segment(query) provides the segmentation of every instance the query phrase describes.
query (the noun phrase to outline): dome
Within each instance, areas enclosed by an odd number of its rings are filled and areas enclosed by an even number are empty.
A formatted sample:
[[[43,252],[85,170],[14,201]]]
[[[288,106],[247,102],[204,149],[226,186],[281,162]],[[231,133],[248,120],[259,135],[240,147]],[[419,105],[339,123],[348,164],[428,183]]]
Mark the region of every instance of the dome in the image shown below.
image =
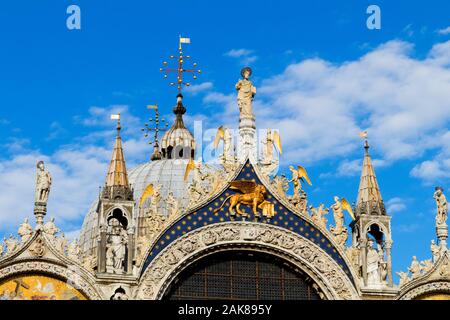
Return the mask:
[[[140,213],[139,206],[139,201],[143,192],[149,184],[153,184],[154,186],[161,185],[161,191],[160,212],[164,215],[168,214],[165,201],[170,191],[179,202],[181,213],[185,210],[189,204],[188,187],[192,180],[192,173],[185,182],[184,175],[189,159],[162,159],[162,160],[147,162],[129,170],[128,175],[129,182],[133,190],[135,205],[135,219],[133,220],[136,226]],[[97,246],[98,222],[98,216],[97,212],[98,206],[98,197],[92,204],[84,220],[79,237],[79,244],[83,253],[93,253],[93,249]],[[216,171],[214,167],[203,164],[201,170],[205,172],[208,171]],[[148,201],[145,202],[144,207],[148,206]]]
[[[180,94],[178,94],[177,99],[177,104],[174,108],[173,111],[176,116],[175,122],[171,128],[166,132],[161,140],[161,146],[162,154],[163,158],[170,159],[176,159],[183,158],[185,159],[194,158],[195,150],[195,140],[193,136],[189,130],[185,126],[183,120],[183,114],[186,113],[186,108],[183,106],[182,101],[183,96]]]

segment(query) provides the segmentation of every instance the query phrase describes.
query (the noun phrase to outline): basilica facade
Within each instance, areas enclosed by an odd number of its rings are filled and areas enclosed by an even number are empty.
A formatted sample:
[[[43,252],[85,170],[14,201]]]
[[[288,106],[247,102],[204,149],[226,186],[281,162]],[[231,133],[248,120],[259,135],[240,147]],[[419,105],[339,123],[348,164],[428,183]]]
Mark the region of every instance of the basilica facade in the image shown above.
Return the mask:
[[[237,96],[236,108],[240,110],[238,135],[234,137],[230,128],[219,127],[214,145],[221,153],[217,164],[202,163],[193,134],[184,126],[183,115],[187,112],[180,89],[173,109],[175,120],[170,129],[159,139],[157,127],[150,131],[155,132],[153,153],[149,161],[129,170],[126,164],[126,153],[122,143],[120,115],[113,116],[117,120],[116,135],[110,163],[101,192],[95,197],[85,218],[78,238],[69,242],[52,219],[47,219],[47,202],[51,200],[51,176],[43,162],[38,162],[34,216],[26,220],[18,227],[18,236],[6,238],[0,246],[0,299],[104,299],[226,299],[328,300],[339,299],[450,299],[450,262],[447,247],[447,203],[442,188],[435,188],[436,224],[436,239],[431,242],[430,260],[418,261],[414,256],[409,269],[398,273],[400,283],[394,281],[392,266],[395,230],[391,229],[390,216],[385,207],[372,162],[366,132],[361,133],[364,143],[361,148],[363,162],[359,190],[355,190],[356,201],[352,203],[336,195],[331,206],[310,204],[304,185],[311,184],[306,168],[298,164],[291,164],[288,177],[275,174],[282,153],[281,138],[278,131],[268,129],[261,147],[257,146],[256,134],[257,122],[253,110],[253,100],[257,95],[251,79],[251,68],[243,68],[242,79],[236,84]],[[352,222],[348,225],[344,224],[346,214]]]

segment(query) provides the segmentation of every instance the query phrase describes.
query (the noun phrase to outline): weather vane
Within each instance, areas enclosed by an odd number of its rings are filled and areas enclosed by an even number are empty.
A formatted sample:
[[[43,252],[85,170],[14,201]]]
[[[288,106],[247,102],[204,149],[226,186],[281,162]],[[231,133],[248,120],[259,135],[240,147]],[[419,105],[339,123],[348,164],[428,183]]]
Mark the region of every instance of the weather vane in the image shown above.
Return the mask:
[[[150,132],[154,132],[153,140],[149,140],[149,144],[153,144],[154,148],[154,151],[151,157],[151,160],[161,160],[161,155],[159,150],[159,146],[158,133],[161,131],[166,131],[168,127],[168,124],[164,118],[160,119],[157,105],[148,105],[147,108],[155,111],[155,118],[149,118],[149,122],[144,124],[144,128],[140,130],[144,132],[144,137],[147,138]],[[154,127],[150,127],[149,123],[150,124],[154,122]]]
[[[173,72],[177,74],[177,78],[175,82],[168,83],[172,86],[176,85],[179,93],[181,94],[182,86],[188,86],[192,84],[184,81],[183,76],[184,73],[191,73],[194,80],[198,78],[196,74],[201,73],[202,70],[196,69],[198,63],[193,63],[191,69],[185,69],[183,65],[185,61],[190,59],[190,56],[183,56],[182,44],[190,44],[190,38],[183,38],[180,34],[179,41],[179,56],[170,56],[170,59],[177,59],[178,67],[176,68],[168,68],[168,62],[164,61],[163,66],[159,71],[164,72],[164,78],[168,79],[169,73]]]

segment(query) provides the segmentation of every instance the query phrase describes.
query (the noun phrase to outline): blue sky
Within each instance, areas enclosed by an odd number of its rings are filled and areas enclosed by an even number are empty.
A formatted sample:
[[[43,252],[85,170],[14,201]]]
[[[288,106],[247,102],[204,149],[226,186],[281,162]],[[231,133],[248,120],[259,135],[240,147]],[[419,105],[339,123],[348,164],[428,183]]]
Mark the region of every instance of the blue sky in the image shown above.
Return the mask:
[[[185,93],[185,104],[188,109],[187,122],[191,127],[194,120],[203,120],[203,130],[215,128],[222,124],[236,127],[238,118],[234,89],[241,67],[247,63],[254,69],[253,80],[258,90],[255,103],[258,128],[272,127],[281,131],[285,153],[282,158],[282,172],[290,164],[301,164],[307,167],[314,185],[307,189],[310,203],[331,205],[335,194],[352,201],[356,199],[363,148],[357,134],[360,130],[369,129],[371,149],[383,198],[392,216],[394,271],[406,270],[414,254],[421,260],[430,258],[429,243],[435,237],[433,189],[436,184],[450,189],[450,132],[447,128],[450,121],[450,28],[448,1],[258,1],[172,1],[170,5],[161,1],[57,1],[52,0],[18,1],[0,4],[0,139],[3,151],[0,155],[0,202],[3,207],[0,214],[0,235],[14,232],[23,217],[32,215],[35,163],[37,158],[47,161],[55,179],[49,206],[49,216],[56,216],[59,226],[70,234],[75,234],[106,173],[114,131],[108,114],[120,110],[123,116],[125,148],[129,168],[148,159],[151,151],[142,138],[139,129],[148,116],[147,104],[158,103],[162,112],[170,119],[176,91],[168,86],[159,71],[162,62],[177,51],[178,34],[189,36],[193,43],[185,48],[203,71],[195,86]],[[382,19],[381,30],[368,30],[366,8],[371,4],[380,5]],[[74,3],[81,8],[81,30],[68,30],[66,8]]]

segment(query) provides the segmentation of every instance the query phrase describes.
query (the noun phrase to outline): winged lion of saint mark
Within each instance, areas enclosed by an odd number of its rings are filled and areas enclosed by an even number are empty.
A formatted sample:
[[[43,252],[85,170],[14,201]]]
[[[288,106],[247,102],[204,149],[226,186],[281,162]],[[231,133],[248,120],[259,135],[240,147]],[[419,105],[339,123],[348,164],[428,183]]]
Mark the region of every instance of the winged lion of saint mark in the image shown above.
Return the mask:
[[[246,217],[249,215],[240,210],[240,205],[244,204],[252,208],[253,214],[257,217],[261,215],[258,212],[258,208],[265,208],[268,202],[265,200],[266,188],[262,185],[260,185],[253,181],[241,180],[237,181],[232,181],[230,184],[230,189],[237,190],[241,192],[229,196],[225,199],[220,207],[214,210],[215,213],[222,209],[222,208],[229,199],[229,206],[228,210],[230,215],[235,215],[236,213],[241,216]]]

